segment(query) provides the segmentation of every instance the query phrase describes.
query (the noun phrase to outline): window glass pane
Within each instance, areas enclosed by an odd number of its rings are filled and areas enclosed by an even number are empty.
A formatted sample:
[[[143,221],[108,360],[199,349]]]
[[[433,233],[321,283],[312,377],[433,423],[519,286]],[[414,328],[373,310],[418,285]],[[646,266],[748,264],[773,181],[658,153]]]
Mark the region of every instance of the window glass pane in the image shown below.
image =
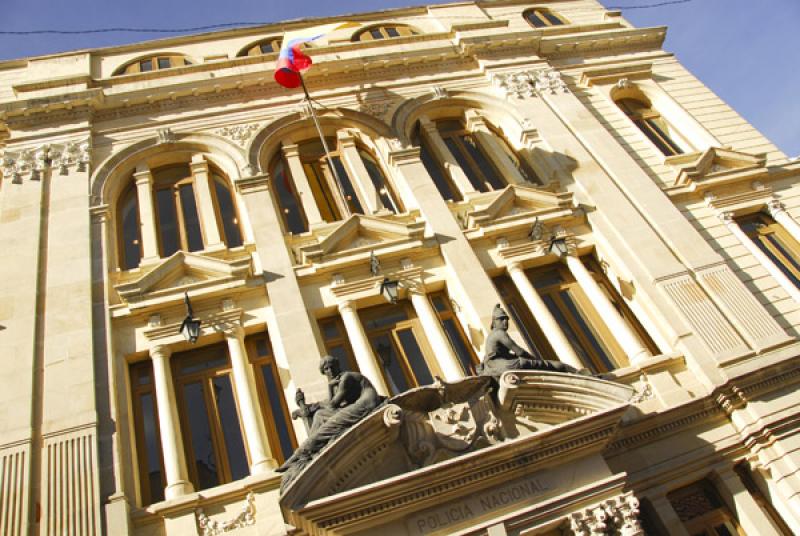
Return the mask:
[[[390,327],[397,323],[408,319],[407,313],[404,307],[399,305],[394,306],[383,307],[377,315],[371,315],[364,323],[366,329],[371,330]]]
[[[391,37],[397,37],[400,35],[395,27],[386,27],[385,29],[388,36]]]
[[[505,184],[503,180],[481,150],[478,147],[474,136],[465,133],[462,137],[463,145],[474,161],[478,166],[480,174],[483,176],[484,182],[488,181],[495,190],[504,188]]]
[[[262,366],[261,370],[269,405],[271,410],[275,428],[278,433],[283,460],[287,458],[293,453],[294,447],[290,430],[290,425],[286,420],[283,408],[282,393],[276,380],[272,364]],[[339,362],[345,364],[347,360],[343,360]]]
[[[223,226],[226,244],[228,248],[238,247],[242,244],[242,240],[231,193],[227,186],[223,183],[221,178],[215,177],[213,181],[215,187],[215,191]]]
[[[420,155],[422,163],[433,180],[442,197],[447,200],[461,201],[461,197],[450,184],[449,180],[447,180],[438,164],[436,163],[424,140],[420,145]]]
[[[395,213],[398,213],[398,206],[392,196],[385,176],[380,167],[371,155],[360,148],[359,153],[373,185],[379,197],[384,208],[388,209]]]
[[[179,372],[179,376],[183,376],[207,370],[212,370],[216,368],[228,366],[229,362],[227,352],[222,344],[203,351],[197,355],[184,357],[177,361],[180,365]]]
[[[339,209],[335,201],[328,182],[322,169],[322,164],[318,161],[314,161],[303,165],[308,180],[311,187],[315,202],[323,219],[327,222],[332,222],[341,219]]]
[[[224,441],[231,473],[231,479],[236,480],[249,476],[249,468],[232,387],[230,377],[226,375],[213,377],[212,382]]]
[[[544,19],[540,17],[538,10],[534,10],[527,13],[527,18],[533,26],[538,28],[547,26],[547,25]]]
[[[258,357],[265,357],[271,355],[270,349],[266,338],[258,338],[255,344],[256,352]]]
[[[766,245],[765,241],[775,246],[775,241],[770,240],[771,236],[758,236],[754,239],[754,243],[766,254],[776,267],[778,267],[781,272],[796,286],[800,287],[800,282],[793,272],[785,265],[783,259],[779,258],[771,248]]]
[[[381,39],[384,37],[383,36],[379,28],[374,28],[369,31],[369,32],[371,36],[375,39]]]
[[[479,175],[476,169],[473,169],[469,161],[466,156],[462,151],[459,143],[457,143],[451,136],[443,139],[449,150],[456,160],[459,166],[466,175],[475,190],[481,192],[489,191],[485,183]]]
[[[428,385],[434,382],[427,363],[424,358],[422,351],[414,335],[413,331],[410,328],[397,331],[397,336],[409,363],[410,367],[418,385]]]
[[[546,271],[537,271],[532,274],[530,278],[536,288],[544,288],[563,283],[564,281],[558,270],[548,270]]]
[[[179,192],[185,229],[188,251],[197,251],[203,249],[203,241],[193,188],[192,184],[184,184],[179,187]]]
[[[148,59],[149,60],[144,60],[140,62],[140,72],[145,72],[154,70],[153,69],[153,64],[152,60]]]
[[[148,480],[150,499],[151,502],[157,502],[164,499],[164,484],[162,478],[162,462],[161,457],[162,455],[158,433],[155,401],[151,393],[144,393],[139,398],[144,438],[146,462],[146,471]]]
[[[665,155],[683,154],[683,150],[675,143],[661,126],[656,119],[649,118],[645,120],[647,124],[657,136],[656,137],[660,139],[660,144],[656,143]]]
[[[548,11],[542,11],[541,14],[551,25],[562,25],[563,21]]]
[[[159,235],[161,243],[161,256],[168,257],[180,249],[180,242],[177,223],[177,217],[175,209],[174,194],[170,188],[164,188],[156,190],[156,200],[158,215],[158,219]]]
[[[543,300],[551,313],[569,341],[571,345],[580,358],[581,362],[594,373],[601,372],[582,345],[581,341],[572,327],[554,301],[552,296],[548,295],[542,295]]]
[[[442,321],[442,325],[447,336],[462,366],[463,371],[467,375],[474,375],[475,373],[472,357],[472,353],[469,349],[453,319],[451,318]]]
[[[431,298],[431,301],[436,311],[441,312],[448,311],[449,308],[444,298],[440,295],[436,295]]]
[[[391,394],[397,394],[408,390],[411,386],[408,382],[399,362],[399,359],[392,342],[388,335],[384,334],[371,339],[371,343],[376,357],[382,369]]]
[[[797,261],[795,256],[784,241],[776,233],[772,232],[763,237],[768,240],[772,246],[776,249],[786,264],[796,270],[800,271],[800,265]],[[799,283],[793,278],[796,285]]]
[[[272,172],[274,191],[277,193],[279,204],[283,213],[283,218],[289,232],[296,233],[304,233],[307,229],[303,213],[302,213],[295,196],[295,189],[290,175],[287,172],[283,160],[279,159],[274,166]]]
[[[211,429],[209,425],[208,410],[201,383],[195,382],[184,385],[183,389],[186,405],[187,422],[194,459],[188,461],[195,465],[198,480],[197,485],[199,490],[206,489],[218,485],[220,481],[217,461],[213,445]]]
[[[136,189],[131,188],[126,195],[120,207],[122,232],[122,249],[123,256],[122,265],[123,269],[130,269],[138,267],[141,257],[140,240],[141,242],[138,214],[138,201]]]
[[[344,192],[346,202],[351,214],[363,214],[363,209],[354,188],[350,178],[342,163],[340,158],[336,156],[331,157],[332,163],[335,168],[341,182],[341,186]]]
[[[332,321],[330,322],[325,322],[321,323],[322,332],[325,339],[331,339],[339,337],[341,335],[339,331],[337,323]]]
[[[327,346],[327,352],[338,359],[342,371],[358,371],[357,367],[354,367],[351,363],[350,355],[344,345],[340,344]]]
[[[158,69],[165,69],[170,68],[171,64],[170,63],[170,58],[166,57],[160,57],[158,58],[157,59]]]
[[[585,317],[582,311],[579,310],[568,291],[564,290],[559,293],[561,300],[567,307],[571,315],[577,323],[584,336],[588,340],[594,351],[596,356],[599,358],[606,370],[612,370],[616,368],[610,357],[610,353],[602,342],[589,321]]]

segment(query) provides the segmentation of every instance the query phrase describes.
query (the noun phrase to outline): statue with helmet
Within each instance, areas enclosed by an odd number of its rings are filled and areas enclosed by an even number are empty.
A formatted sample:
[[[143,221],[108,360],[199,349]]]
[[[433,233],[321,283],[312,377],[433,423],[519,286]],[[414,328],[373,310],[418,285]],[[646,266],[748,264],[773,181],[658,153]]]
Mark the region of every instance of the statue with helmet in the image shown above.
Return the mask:
[[[483,362],[479,366],[479,376],[490,376],[496,379],[505,372],[511,370],[541,370],[557,372],[588,374],[585,369],[580,371],[569,365],[559,361],[545,360],[532,355],[513,340],[507,332],[509,325],[509,316],[499,303],[493,309],[491,331],[485,342],[485,354]]]

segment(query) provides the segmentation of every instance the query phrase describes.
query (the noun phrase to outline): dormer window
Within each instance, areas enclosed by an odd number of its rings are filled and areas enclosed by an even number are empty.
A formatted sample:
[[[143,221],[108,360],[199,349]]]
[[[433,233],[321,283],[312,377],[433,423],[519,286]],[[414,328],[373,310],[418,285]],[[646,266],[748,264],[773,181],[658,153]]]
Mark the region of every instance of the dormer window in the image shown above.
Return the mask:
[[[166,69],[188,65],[192,65],[191,61],[183,55],[176,55],[157,55],[140,58],[123,66],[116,71],[113,76],[147,72]]]
[[[266,54],[276,53],[279,52],[282,43],[282,39],[278,37],[271,37],[250,45],[241,51],[236,55],[240,57],[245,56],[256,56]]]
[[[564,18],[546,9],[537,8],[535,9],[528,10],[523,13],[523,17],[535,28],[541,28],[562,25],[569,23]]]
[[[354,35],[352,39],[354,41],[367,41],[417,35],[420,33],[406,25],[380,25],[362,30]]]

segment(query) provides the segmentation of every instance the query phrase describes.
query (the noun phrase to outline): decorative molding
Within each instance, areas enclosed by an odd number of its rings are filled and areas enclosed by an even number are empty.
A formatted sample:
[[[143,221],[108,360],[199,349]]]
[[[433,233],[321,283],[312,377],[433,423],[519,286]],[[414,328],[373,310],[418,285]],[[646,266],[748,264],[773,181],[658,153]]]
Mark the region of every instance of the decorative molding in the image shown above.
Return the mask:
[[[449,95],[448,90],[440,86],[433,86],[431,89],[431,93],[433,96],[433,100],[439,100],[447,98]]]
[[[570,529],[575,536],[603,536],[607,534],[618,534],[622,536],[644,536],[644,531],[638,518],[639,514],[639,501],[631,492],[581,510],[570,515]]]
[[[570,93],[569,89],[561,77],[561,73],[555,69],[546,68],[537,70],[531,70],[515,73],[503,73],[493,74],[491,78],[492,85],[509,97],[513,96],[518,99],[540,96],[548,93],[554,95],[560,93]]]
[[[215,536],[238,529],[254,525],[256,512],[255,503],[255,497],[252,491],[246,495],[245,502],[242,506],[241,511],[237,516],[231,519],[223,521],[219,521],[213,520],[206,515],[202,507],[196,508],[195,513],[198,526],[201,532],[201,536]]]
[[[156,131],[157,144],[175,143],[176,139],[176,134],[169,128],[163,128]]]
[[[370,115],[379,119],[383,119],[387,113],[391,105],[391,102],[382,101],[384,102],[366,102],[360,103],[359,107],[359,111]]]
[[[261,125],[257,123],[250,123],[223,127],[216,130],[215,133],[232,141],[242,147],[246,146],[255,133],[261,128]]]
[[[79,171],[86,171],[91,159],[90,142],[87,140],[82,142],[68,142],[64,144],[43,144],[36,147],[23,149],[19,151],[4,151],[0,167],[3,177],[10,178],[12,183],[20,184],[23,178],[28,178],[32,180],[38,180],[42,178],[42,174],[51,169],[56,168],[62,175],[66,175],[70,168],[75,168]]]

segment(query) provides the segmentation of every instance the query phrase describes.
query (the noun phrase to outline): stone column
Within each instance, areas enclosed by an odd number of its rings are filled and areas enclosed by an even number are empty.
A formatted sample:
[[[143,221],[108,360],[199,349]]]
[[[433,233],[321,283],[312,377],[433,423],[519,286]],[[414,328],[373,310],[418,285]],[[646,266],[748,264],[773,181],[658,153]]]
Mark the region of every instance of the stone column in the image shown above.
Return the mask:
[[[352,134],[345,130],[341,130],[336,133],[343,162],[350,176],[353,183],[360,193],[365,205],[364,208],[367,214],[371,214],[384,208],[370,177],[368,172],[358,152],[355,140]]]
[[[800,226],[788,212],[783,204],[779,200],[775,199],[767,203],[766,207],[771,217],[785,229],[796,241],[800,242]]]
[[[574,367],[579,370],[587,366],[581,361],[567,337],[533,285],[528,278],[519,262],[510,262],[507,267],[509,275],[523,298],[530,308],[535,318],[559,360]]]
[[[303,208],[309,228],[315,224],[324,223],[314,198],[313,192],[309,183],[299,155],[299,145],[285,142],[281,146],[291,179],[298,194],[299,200]]]
[[[571,255],[565,255],[565,261],[572,274],[596,310],[620,345],[632,364],[641,359],[653,356],[643,345],[633,330],[614,306],[592,275],[586,268],[579,257]]]
[[[729,230],[758,262],[762,265],[777,282],[796,302],[800,303],[800,291],[781,269],[761,249],[744,231],[735,220],[732,212],[723,212],[718,215]]]
[[[264,425],[264,420],[257,399],[255,381],[253,377],[252,368],[248,362],[244,340],[244,331],[240,325],[235,325],[225,330],[225,336],[229,351],[232,369],[233,382],[250,458],[250,474],[257,474],[267,472],[277,465],[271,454]]]
[[[211,191],[213,179],[210,177],[208,164],[203,155],[193,155],[191,161],[190,166],[192,175],[194,179],[196,198],[198,202],[198,207],[199,217],[203,231],[203,235],[205,242],[205,250],[216,250],[225,248],[220,235],[218,224]]]
[[[149,169],[143,164],[138,165],[134,174],[134,178],[137,190],[137,202],[143,255],[141,261],[142,264],[152,263],[158,260],[160,256],[159,252],[152,189],[153,178]]]
[[[501,145],[502,141],[498,139],[496,134],[492,132],[485,122],[484,118],[475,111],[472,110],[466,113],[467,129],[471,131],[494,165],[509,184],[526,184],[527,182]]]
[[[371,347],[358,315],[355,303],[351,300],[347,300],[340,303],[338,307],[357,363],[362,374],[372,382],[379,394],[386,396],[390,394]]]
[[[728,503],[746,534],[757,534],[761,536],[782,536],[782,532],[777,528],[751,495],[738,476],[730,466],[715,471],[721,485],[719,490]]]
[[[165,490],[165,498],[170,499],[193,492],[193,487],[189,480],[184,448],[178,416],[170,363],[171,350],[168,346],[156,345],[150,348],[149,352],[152,363],[161,443],[167,483]]]
[[[454,352],[451,344],[443,328],[442,324],[427,295],[423,292],[411,290],[409,294],[411,302],[419,319],[429,343],[447,381],[455,381],[464,378],[464,372],[461,364]]]
[[[464,194],[476,191],[466,174],[462,169],[442,138],[434,122],[424,116],[420,120],[421,134],[425,137],[434,156],[442,165],[451,178],[456,187]]]

